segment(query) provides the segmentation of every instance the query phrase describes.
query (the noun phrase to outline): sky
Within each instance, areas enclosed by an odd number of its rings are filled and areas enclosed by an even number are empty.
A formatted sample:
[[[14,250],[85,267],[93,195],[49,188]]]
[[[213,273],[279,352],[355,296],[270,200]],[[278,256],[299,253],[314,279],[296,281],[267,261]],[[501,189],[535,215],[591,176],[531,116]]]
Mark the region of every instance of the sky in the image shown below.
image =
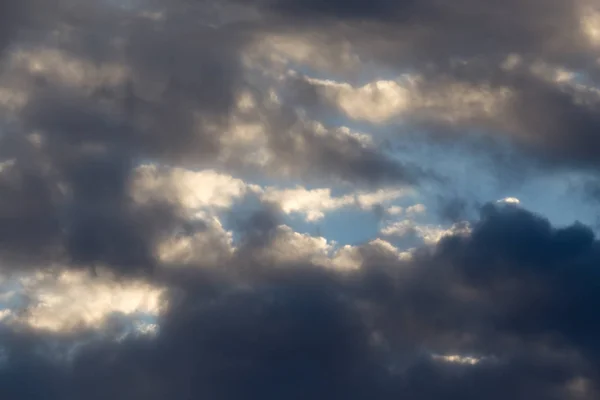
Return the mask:
[[[0,2],[0,397],[18,400],[237,400],[314,399],[502,400],[509,399],[588,400],[600,398],[600,152],[600,4],[595,0],[327,0],[17,0]]]

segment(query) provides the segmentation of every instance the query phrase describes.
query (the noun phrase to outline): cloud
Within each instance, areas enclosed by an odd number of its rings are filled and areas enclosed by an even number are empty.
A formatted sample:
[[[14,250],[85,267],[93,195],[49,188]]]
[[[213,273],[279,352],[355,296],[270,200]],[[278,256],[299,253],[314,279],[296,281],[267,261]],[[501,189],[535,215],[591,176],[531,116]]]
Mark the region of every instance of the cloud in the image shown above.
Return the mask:
[[[23,3],[11,3],[5,2],[0,8],[0,13],[2,16],[0,34],[0,54],[4,51],[6,46],[9,45],[15,34],[19,26],[19,22],[22,22],[24,8]]]
[[[268,176],[306,179],[314,182],[338,180],[363,186],[377,186],[396,183],[415,184],[420,181],[436,178],[428,171],[422,170],[419,166],[393,159],[374,143],[370,135],[355,131],[345,126],[337,126],[323,123],[313,119],[303,111],[285,102],[273,87],[263,93],[252,91],[241,91],[236,103],[236,107],[229,116],[228,127],[224,132],[222,127],[218,126],[210,133],[219,138],[218,161],[237,170],[252,170]]]
[[[223,31],[195,24],[181,12],[184,7],[190,16],[203,14],[202,7],[174,6],[165,12],[165,18],[159,21],[139,17],[138,6],[129,9],[116,7],[108,3],[91,6],[62,2],[48,14],[33,1],[22,7],[28,24],[14,28],[19,31],[4,52],[2,82],[9,125],[3,127],[1,159],[13,162],[11,168],[2,171],[4,226],[12,226],[0,245],[13,268],[22,269],[43,263],[86,264],[102,263],[124,271],[151,269],[156,262],[155,243],[181,223],[181,212],[177,205],[164,200],[136,202],[130,198],[128,189],[139,161],[192,162],[212,153],[212,138],[203,132],[203,124],[210,119],[212,126],[227,115],[237,89],[239,40],[233,30]],[[216,47],[211,40],[219,36],[228,44]],[[183,40],[190,32],[207,40]]]
[[[279,171],[283,176],[333,178],[377,185],[386,182],[415,182],[420,173],[417,167],[406,167],[386,156],[368,143],[367,138],[344,129],[329,129],[318,123],[295,116],[293,110],[280,105],[271,110],[269,96],[253,101],[261,107],[240,100],[238,94],[247,94],[239,59],[243,41],[236,28],[215,28],[192,23],[193,16],[204,15],[204,7],[188,5],[172,6],[158,21],[141,17],[136,10],[116,9],[110,6],[59,8],[36,22],[38,30],[13,44],[5,56],[9,67],[3,75],[8,95],[6,102],[12,125],[2,137],[2,158],[14,163],[10,171],[3,171],[6,207],[4,213],[18,229],[12,230],[0,245],[9,257],[17,257],[25,264],[36,263],[24,259],[40,257],[65,264],[106,264],[125,271],[152,269],[157,262],[154,246],[181,223],[183,208],[215,205],[216,197],[203,197],[198,189],[187,190],[186,186],[209,183],[222,177],[186,173],[182,168],[213,167],[217,165],[240,172],[257,167],[259,171]],[[139,162],[175,165],[168,180],[173,193],[152,197],[139,188]],[[236,149],[237,136],[258,122],[257,136],[265,138],[256,151],[267,156],[267,164],[237,158],[253,144]],[[55,34],[64,34],[64,40],[57,43],[39,36],[48,26],[66,19],[69,24],[55,28]],[[242,194],[241,183],[230,182],[231,191],[221,197],[221,207]],[[82,21],[95,21],[88,29],[78,24]],[[189,41],[187,35],[195,35],[204,39]],[[77,36],[69,35],[70,29],[80,29]],[[132,184],[138,188],[132,197],[129,188]],[[232,141],[227,132],[236,132]],[[140,201],[140,195],[151,199]]]
[[[364,210],[369,210],[378,205],[395,200],[410,193],[410,189],[406,188],[392,188],[380,189],[374,192],[359,192],[338,196],[339,197],[332,196],[331,189],[327,188],[315,189],[309,190],[301,187],[297,187],[293,189],[280,189],[269,187],[261,194],[262,201],[278,205],[285,214],[297,213],[304,214],[306,220],[312,222],[320,220],[325,216],[325,212],[329,212],[352,206],[357,206]]]
[[[598,260],[598,245],[589,229],[581,225],[555,229],[544,219],[515,206],[488,205],[469,235],[448,236],[428,251],[416,253],[412,258],[385,258],[384,244],[362,250],[363,264],[358,270],[324,270],[311,265],[309,259],[283,269],[269,267],[274,260],[250,270],[241,269],[228,278],[215,276],[177,281],[168,309],[160,317],[160,333],[154,337],[135,336],[119,341],[95,340],[73,352],[68,367],[19,344],[36,343],[35,336],[15,338],[4,332],[5,344],[10,338],[6,365],[0,369],[0,384],[5,393],[25,397],[28,387],[14,385],[15,379],[27,379],[52,398],[89,393],[99,397],[111,394],[135,398],[209,394],[227,398],[303,394],[344,393],[350,398],[366,398],[375,394],[384,398],[421,393],[427,399],[436,399],[443,393],[465,399],[474,399],[494,388],[492,398],[511,396],[522,398],[532,391],[558,399],[596,396],[597,350],[595,325],[590,318],[597,303],[595,266]],[[24,368],[35,361],[37,369]]]
[[[144,282],[120,282],[109,276],[93,277],[88,272],[74,271],[59,271],[58,275],[42,271],[37,273],[26,275],[19,280],[20,289],[11,295],[25,297],[24,309],[17,309],[14,316],[6,318],[4,322],[8,324],[23,325],[32,329],[50,332],[66,333],[80,329],[102,329],[113,314],[147,316],[157,316],[163,306],[161,300],[164,289],[150,285]]]
[[[437,82],[434,86],[427,82],[427,77],[406,75],[394,80],[385,80],[374,81],[360,87],[353,87],[349,84],[304,77],[297,85],[310,85],[326,104],[338,109],[351,118],[378,124],[407,120],[411,118],[431,120],[451,124],[470,122],[478,119],[499,117],[511,99],[511,89],[507,87],[494,87],[483,85],[474,85],[455,81]]]
[[[471,0],[465,0],[449,5],[433,1],[407,1],[400,4],[385,0],[372,2],[356,1],[350,3],[339,1],[329,2],[326,6],[314,1],[256,1],[261,6],[268,7],[288,20],[293,16],[298,26],[344,28],[336,23],[343,23],[366,34],[358,44],[365,44],[378,35],[380,41],[374,41],[371,54],[381,51],[391,42],[398,40],[396,53],[386,55],[390,58],[439,61],[443,58],[471,56],[475,54],[490,57],[509,51],[553,55],[561,52],[572,54],[579,50],[585,49],[587,45],[582,30],[580,11],[587,6],[586,2],[554,0],[550,3],[537,0],[519,1],[509,1],[500,8],[490,4],[484,4]],[[575,47],[568,52],[568,45]],[[538,15],[540,19],[533,19],[533,15]]]
[[[163,265],[172,266],[181,266],[218,267],[223,264],[230,262],[235,250],[233,242],[232,232],[225,230],[218,217],[200,214],[196,214],[195,219],[184,226],[180,233],[165,238],[156,245],[158,258]]]
[[[553,0],[549,3],[536,0],[508,2],[500,9],[492,5],[466,0],[448,5],[433,1],[393,3],[383,1],[372,4],[358,1],[350,6],[335,1],[325,8],[313,2],[279,1],[254,3],[281,19],[281,25],[273,23],[275,31],[285,24],[295,26],[295,40],[302,42],[312,60],[326,58],[330,49],[335,49],[329,63],[339,66],[336,74],[349,82],[314,77],[311,71],[295,76],[297,96],[305,101],[307,107],[321,111],[323,105],[337,109],[351,118],[378,124],[391,120],[410,124],[410,129],[441,132],[455,140],[470,140],[459,134],[476,130],[492,133],[498,143],[508,139],[534,166],[542,160],[544,168],[597,168],[596,121],[598,97],[594,92],[598,74],[596,48],[593,37],[596,8],[588,1]],[[365,85],[364,76],[395,73],[401,79],[383,79],[377,76]],[[337,57],[339,47],[344,49],[355,62],[342,62]],[[287,56],[288,69],[297,70],[292,57]],[[580,76],[588,77],[590,85],[578,83]],[[309,41],[308,37],[323,37],[328,39]],[[354,72],[348,75],[346,66]]]
[[[386,260],[394,262],[401,260],[410,259],[411,255],[410,251],[401,251],[385,240],[378,239],[356,246],[346,245],[340,246],[335,242],[319,236],[312,236],[295,232],[288,226],[280,225],[275,228],[270,241],[260,248],[254,250],[253,259],[260,265],[271,265],[283,268],[293,268],[298,265],[311,265],[340,271],[360,269],[363,265],[368,264],[374,257],[379,261]],[[238,257],[243,258],[247,256],[247,249],[240,249]]]
[[[592,44],[597,46],[600,41],[600,15],[597,7],[587,7],[582,10],[580,19],[581,23],[581,27],[584,33]]]
[[[410,206],[406,209],[406,213],[410,215],[412,215],[421,214],[426,212],[426,206],[425,206],[422,204],[416,204],[412,206]]]
[[[134,170],[129,190],[130,195],[136,204],[141,205],[159,201],[173,204],[185,210],[191,215],[198,215],[208,211],[213,213],[227,210],[248,195],[257,197],[261,202],[279,207],[285,214],[299,213],[304,215],[307,221],[314,222],[323,218],[326,212],[330,212],[347,207],[357,207],[363,210],[370,210],[375,206],[393,201],[412,193],[411,187],[388,187],[372,191],[357,191],[334,197],[331,188],[307,189],[300,186],[293,188],[282,188],[275,186],[262,187],[211,169],[203,170],[195,170],[147,164],[138,167]],[[419,205],[406,210],[410,213],[418,211]]]
[[[506,198],[498,200],[498,202],[502,203],[515,204],[520,204],[520,200],[518,198],[512,197],[506,197]]]
[[[144,165],[137,168],[134,173],[135,177],[132,181],[131,193],[135,202],[139,204],[147,203],[162,198],[167,201],[172,201],[184,208],[191,211],[198,211],[204,209],[226,209],[231,207],[234,201],[238,200],[249,192],[258,192],[262,189],[256,185],[247,184],[243,181],[213,170],[192,171],[181,168],[162,168],[155,165]]]
[[[0,393],[14,399],[227,399],[324,398],[365,399],[598,399],[600,376],[598,334],[600,244],[587,220],[559,226],[523,206],[557,215],[548,202],[555,190],[526,186],[535,172],[556,187],[559,171],[569,171],[565,204],[576,209],[578,185],[594,197],[593,177],[598,167],[598,9],[588,0],[507,0],[500,5],[473,0],[441,1],[156,0],[95,2],[26,0],[0,3]],[[477,158],[485,168],[464,168]],[[468,162],[461,164],[451,157],[458,152]]]
[[[471,137],[460,133],[476,130],[489,133],[496,149],[506,140],[511,143],[535,165],[541,161],[545,166],[558,167],[597,168],[596,160],[597,148],[595,136],[599,99],[596,87],[577,83],[566,73],[539,62],[507,69],[497,63],[489,68],[483,77],[478,76],[479,67],[475,60],[429,76],[404,76],[395,80],[375,81],[361,87],[353,87],[349,84],[308,78],[295,78],[299,101],[308,104],[314,103],[340,111],[352,119],[366,121],[379,125],[387,123],[401,124],[435,133],[427,139],[469,142]],[[488,150],[490,159],[494,159],[494,148]],[[403,133],[408,129],[398,128]]]
[[[468,232],[469,228],[463,224],[455,224],[448,228],[440,226],[424,225],[418,224],[411,220],[407,219],[398,222],[394,222],[382,228],[381,232],[384,236],[393,237],[402,237],[415,236],[419,238],[426,244],[434,244],[438,242],[446,236],[451,235]]]

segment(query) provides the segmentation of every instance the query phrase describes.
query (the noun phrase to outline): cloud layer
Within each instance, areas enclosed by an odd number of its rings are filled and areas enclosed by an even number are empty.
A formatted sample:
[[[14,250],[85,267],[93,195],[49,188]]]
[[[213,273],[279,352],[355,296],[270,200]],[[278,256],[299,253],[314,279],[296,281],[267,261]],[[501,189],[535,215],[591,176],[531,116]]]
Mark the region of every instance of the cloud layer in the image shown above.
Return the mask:
[[[12,399],[274,399],[278,398],[417,399],[594,399],[600,395],[600,325],[594,311],[600,306],[600,241],[596,238],[600,141],[600,7],[588,0],[433,1],[155,0],[81,2],[70,0],[0,2],[0,391]]]

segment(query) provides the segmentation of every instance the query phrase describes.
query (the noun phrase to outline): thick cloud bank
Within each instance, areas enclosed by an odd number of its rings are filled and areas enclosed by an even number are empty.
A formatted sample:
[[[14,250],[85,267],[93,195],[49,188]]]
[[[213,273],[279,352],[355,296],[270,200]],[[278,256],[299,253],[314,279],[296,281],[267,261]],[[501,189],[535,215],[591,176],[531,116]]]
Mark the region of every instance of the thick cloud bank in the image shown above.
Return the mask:
[[[324,399],[597,399],[600,395],[600,240],[596,238],[600,156],[600,6],[591,0],[452,1],[146,0],[81,2],[73,0],[17,0],[0,2],[0,397],[10,399]]]

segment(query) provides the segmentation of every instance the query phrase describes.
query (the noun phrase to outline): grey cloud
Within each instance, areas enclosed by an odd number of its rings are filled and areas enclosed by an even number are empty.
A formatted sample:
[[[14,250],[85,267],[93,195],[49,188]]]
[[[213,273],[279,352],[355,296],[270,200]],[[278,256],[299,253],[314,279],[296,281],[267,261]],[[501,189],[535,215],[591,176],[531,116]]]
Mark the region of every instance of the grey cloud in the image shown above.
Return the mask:
[[[3,253],[24,260],[41,257],[42,265],[55,262],[82,264],[105,263],[121,270],[151,268],[156,263],[155,246],[158,239],[182,222],[176,204],[137,205],[129,197],[128,186],[133,169],[143,160],[199,165],[205,157],[214,160],[218,138],[202,131],[203,121],[223,126],[241,78],[238,53],[244,41],[234,28],[218,30],[196,25],[194,16],[202,9],[191,9],[189,15],[167,12],[164,21],[153,21],[107,4],[90,6],[65,2],[46,15],[33,2],[23,5],[29,33],[13,37],[11,51],[3,54],[8,60],[17,48],[40,57],[54,57],[50,62],[64,58],[69,65],[57,65],[61,71],[54,73],[24,64],[25,71],[6,70],[6,74],[16,73],[35,83],[26,87],[28,100],[23,109],[15,111],[17,120],[2,136],[3,159],[14,162],[14,166],[2,172],[5,223],[2,241]],[[122,81],[94,81],[95,75],[108,64],[121,68]],[[48,41],[42,37],[52,31],[59,33],[60,37]],[[24,261],[12,268],[26,268],[28,263]]]
[[[272,142],[277,154],[301,170],[305,170],[317,177],[332,179],[340,178],[345,181],[361,185],[370,185],[377,186],[388,183],[402,183],[411,185],[427,179],[435,179],[434,173],[425,170],[418,166],[392,159],[390,156],[373,147],[366,146],[354,137],[341,137],[317,135],[314,131],[307,129],[302,131],[301,136],[303,140],[299,142],[297,133],[283,131],[272,137]]]
[[[65,338],[32,333],[16,336],[4,329],[3,343],[9,343],[7,361],[0,369],[0,388],[18,398],[39,398],[29,388],[36,387],[50,399],[81,398],[193,398],[206,395],[224,399],[317,396],[341,394],[350,399],[413,397],[433,400],[444,396],[451,399],[506,398],[525,399],[534,394],[550,399],[593,398],[598,395],[598,324],[593,314],[599,303],[597,285],[599,245],[588,227],[578,224],[565,228],[554,228],[544,219],[517,207],[487,205],[470,236],[446,237],[437,247],[418,251],[412,261],[394,261],[382,254],[366,250],[367,265],[355,272],[328,271],[308,265],[261,265],[242,259],[219,270],[178,271],[168,278],[174,294],[170,309],[160,318],[161,330],[156,338],[131,336],[122,342],[93,341],[74,353],[69,367],[38,352],[43,343],[64,343]],[[440,356],[470,356],[480,361],[460,363],[440,360]],[[16,385],[26,381],[36,384]]]
[[[579,27],[578,2],[566,0],[554,0],[550,1],[534,0],[521,1],[513,0],[499,4],[469,0],[463,0],[449,4],[433,0],[417,1],[334,1],[325,3],[314,1],[288,1],[257,2],[286,17],[313,26],[322,27],[325,22],[319,18],[336,21],[360,32],[351,38],[369,47],[372,53],[390,59],[407,61],[436,62],[447,63],[452,58],[461,58],[501,56],[511,53],[562,58],[584,56],[587,49]],[[377,44],[394,47],[397,51],[384,55],[386,48]],[[344,29],[341,25],[331,25],[335,29]]]
[[[443,221],[457,222],[466,220],[470,219],[467,217],[469,209],[469,205],[465,199],[454,197],[450,198],[446,198],[440,197],[438,201],[439,213]]]
[[[255,22],[233,22],[217,27],[196,23],[206,19],[206,5],[187,2],[169,4],[157,3],[159,14],[148,17],[138,5],[128,10],[110,4],[82,5],[68,1],[47,12],[35,2],[27,3],[24,10],[27,22],[22,35],[12,36],[11,52],[5,52],[7,80],[15,74],[15,85],[23,81],[27,99],[23,107],[11,112],[12,128],[2,138],[4,159],[15,159],[17,167],[27,165],[39,195],[33,194],[31,186],[6,185],[7,196],[21,209],[34,195],[37,208],[16,212],[9,205],[6,211],[23,232],[11,238],[7,236],[3,246],[16,254],[22,249],[54,249],[59,259],[77,263],[98,262],[112,264],[119,270],[129,264],[152,265],[156,263],[154,248],[157,240],[181,223],[177,204],[156,204],[149,208],[141,207],[128,198],[127,188],[133,168],[142,162],[156,162],[195,168],[214,167],[225,150],[221,138],[229,128],[238,90],[249,87],[241,64],[244,48],[263,27]],[[308,128],[299,132],[304,147],[298,147],[296,134],[290,131],[298,119],[287,115],[284,109],[268,118],[267,148],[275,154],[275,162],[267,167],[274,170],[284,169],[296,176],[323,177],[380,184],[388,181],[415,183],[422,174],[417,167],[403,166],[373,149],[364,148],[355,140],[319,136]],[[55,70],[36,66],[37,57],[51,57]],[[248,169],[234,159],[221,167],[241,171]],[[20,49],[23,61],[15,67],[11,57]],[[25,136],[34,133],[38,144],[25,140]]]
[[[353,399],[381,398],[528,399],[534,396],[551,399],[597,398],[599,377],[598,269],[600,245],[590,229],[580,224],[560,229],[521,208],[488,205],[469,236],[451,236],[432,248],[419,249],[411,260],[402,261],[368,244],[359,249],[366,264],[359,271],[330,271],[311,265],[264,265],[251,254],[268,245],[278,220],[277,211],[261,213],[242,227],[241,255],[212,270],[188,265],[147,274],[147,278],[169,286],[171,305],[160,318],[161,331],[155,338],[131,336],[122,341],[105,340],[83,330],[71,337],[0,326],[0,392],[17,399],[190,399],[202,397],[224,399],[334,397]],[[184,223],[175,204],[135,205],[125,192],[134,166],[147,159],[198,166],[215,160],[220,144],[210,123],[225,130],[236,90],[243,82],[239,57],[247,33],[282,27],[243,24],[213,29],[195,26],[194,5],[179,14],[168,10],[162,23],[138,17],[110,19],[119,13],[98,6],[99,18],[85,7],[50,14],[91,35],[67,35],[62,50],[97,64],[107,60],[123,62],[134,76],[115,87],[98,87],[91,96],[52,80],[39,80],[31,101],[17,114],[16,132],[2,132],[2,160],[16,160],[0,174],[0,248],[4,269],[62,261],[78,264],[107,264],[120,271],[156,266],[155,241]],[[270,2],[271,11],[313,27],[327,19],[337,22],[321,26],[324,31],[338,28],[359,47],[361,53],[395,65],[421,66],[432,63],[455,80],[511,85],[519,99],[509,115],[526,148],[551,160],[595,164],[595,105],[577,103],[573,96],[528,75],[522,80],[491,66],[513,51],[575,66],[583,65],[586,49],[575,32],[575,14],[568,2],[510,1],[503,6],[464,0],[450,6],[437,2]],[[291,132],[296,116],[278,115],[267,138],[281,166],[354,182],[418,182],[423,174],[418,167],[404,166],[350,137],[320,136],[308,129]],[[483,68],[469,73],[445,67],[452,57],[484,57]],[[128,44],[121,54],[101,39],[105,21],[112,30],[110,37]],[[77,341],[85,343],[66,360],[55,359],[56,349]],[[480,363],[455,363],[430,354],[481,357]],[[42,143],[29,142],[23,134],[38,131]],[[449,217],[459,216],[465,207],[449,205]],[[14,37],[12,27],[0,32],[3,38]]]
[[[542,148],[546,153],[552,165],[566,160],[569,164],[578,167],[585,167],[592,166],[597,168],[597,154],[599,147],[597,132],[600,126],[598,100],[594,95],[585,100],[585,94],[581,95],[573,91],[561,89],[535,79],[519,79],[514,84],[518,89],[519,97],[511,112],[517,122],[519,133],[525,138],[525,143],[534,149]]]
[[[533,172],[541,168],[549,170],[572,168],[583,170],[595,170],[599,167],[598,160],[599,97],[595,89],[572,83],[560,83],[546,79],[524,69],[506,70],[498,65],[487,67],[486,75],[480,76],[475,67],[467,65],[433,74],[409,89],[415,92],[417,100],[408,97],[406,109],[397,109],[397,115],[389,118],[387,123],[398,126],[399,137],[406,141],[419,140],[445,146],[461,145],[468,152],[487,155],[489,159],[507,179],[524,178],[523,172]],[[327,89],[301,79],[295,81],[291,88],[296,94],[296,100],[310,109],[316,105],[329,112],[339,114],[339,104],[325,93]],[[471,92],[461,97],[460,87],[447,98],[448,94],[440,89],[454,85],[468,84]],[[506,91],[508,97],[502,100],[499,93],[486,93],[490,88]],[[485,100],[479,100],[475,96],[489,96],[489,101],[496,100],[498,104],[484,105]],[[420,132],[419,136],[409,135],[411,131]],[[380,96],[385,97],[384,93],[376,92]],[[487,107],[493,111],[483,111]]]
[[[438,97],[437,88],[449,82],[473,84],[477,87],[508,88],[513,94],[506,110],[495,116],[476,115],[453,126],[445,120],[436,123],[438,110],[412,110],[402,120],[416,123],[416,129],[426,128],[455,133],[456,141],[465,140],[461,133],[467,130],[484,130],[515,142],[526,158],[542,160],[546,167],[597,168],[598,96],[593,90],[589,93],[571,86],[543,79],[522,68],[541,62],[578,73],[590,79],[590,85],[596,85],[598,71],[597,50],[583,31],[582,18],[592,15],[586,10],[587,2],[564,0],[541,1],[535,0],[504,2],[500,4],[467,0],[449,3],[434,1],[412,1],[392,2],[383,0],[373,2],[361,1],[345,2],[279,1],[256,2],[298,27],[306,36],[312,28],[340,41],[349,43],[362,60],[385,66],[399,72],[413,72],[425,76],[425,83],[420,89],[434,98]],[[325,103],[310,85],[300,85],[296,90],[300,99],[309,107],[321,108]],[[510,56],[521,60],[520,66],[509,68],[501,67]],[[473,105],[471,113],[478,113]]]
[[[3,2],[0,8],[0,13],[2,16],[2,27],[0,30],[0,52],[3,51],[6,44],[10,42],[11,38],[14,33],[14,19],[18,18],[19,14],[19,8],[18,3],[10,2]]]
[[[57,191],[52,188],[38,171],[20,167],[16,166],[6,166],[6,171],[2,172],[0,180],[1,204],[1,250],[5,263],[12,264],[11,260],[15,262],[32,257],[42,262],[48,262],[47,257],[60,255],[59,242],[61,236],[59,215],[55,206],[59,200]]]
[[[264,130],[266,145],[271,160],[266,163],[267,171],[259,172],[275,175],[282,170],[284,175],[314,182],[325,183],[340,180],[359,186],[379,186],[387,184],[398,184],[417,185],[422,181],[437,179],[434,172],[426,170],[420,166],[394,159],[372,143],[368,143],[345,129],[321,123],[304,113],[298,113],[293,100],[291,105],[284,100],[276,105],[270,104],[269,94],[258,91],[252,91],[256,104],[256,109],[249,115],[242,114],[240,121],[261,126]],[[245,165],[237,159],[228,160],[228,165],[238,170],[248,169],[253,167]],[[283,90],[283,99],[289,94]]]

